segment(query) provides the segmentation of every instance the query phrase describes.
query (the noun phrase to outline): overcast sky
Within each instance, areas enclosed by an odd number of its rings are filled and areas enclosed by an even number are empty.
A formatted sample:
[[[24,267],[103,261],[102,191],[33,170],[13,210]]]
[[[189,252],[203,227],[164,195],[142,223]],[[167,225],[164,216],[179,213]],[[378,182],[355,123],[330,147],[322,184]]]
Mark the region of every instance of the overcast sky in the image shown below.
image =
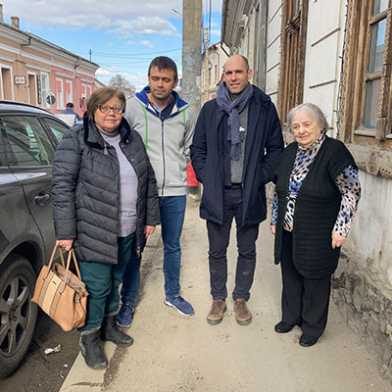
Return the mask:
[[[90,48],[92,52],[91,59],[102,67],[97,71],[97,77],[105,83],[115,74],[120,73],[139,89],[146,84],[146,70],[151,59],[158,55],[166,55],[175,59],[181,71],[182,21],[181,15],[182,7],[182,0],[0,0],[3,4],[5,22],[9,23],[11,16],[15,15],[20,17],[20,28],[35,34],[88,59]],[[222,0],[212,0],[211,37],[210,42],[214,43],[220,40],[220,17]],[[204,0],[204,25],[208,28],[208,1]]]

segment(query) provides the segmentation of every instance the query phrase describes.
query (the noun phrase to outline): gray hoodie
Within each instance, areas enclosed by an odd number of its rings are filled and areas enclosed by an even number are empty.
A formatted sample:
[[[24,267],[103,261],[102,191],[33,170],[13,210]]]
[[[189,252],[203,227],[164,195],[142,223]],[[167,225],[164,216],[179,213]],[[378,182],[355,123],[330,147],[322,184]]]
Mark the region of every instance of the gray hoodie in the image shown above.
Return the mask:
[[[146,88],[127,100],[125,116],[130,126],[140,134],[145,144],[149,158],[156,176],[159,196],[178,196],[186,194],[186,165],[190,158],[190,153],[189,149],[192,142],[194,128],[193,119],[189,112],[189,105],[179,97],[177,93],[173,92],[174,104],[170,113],[163,114],[158,112],[151,104],[148,100],[147,95],[150,89]]]

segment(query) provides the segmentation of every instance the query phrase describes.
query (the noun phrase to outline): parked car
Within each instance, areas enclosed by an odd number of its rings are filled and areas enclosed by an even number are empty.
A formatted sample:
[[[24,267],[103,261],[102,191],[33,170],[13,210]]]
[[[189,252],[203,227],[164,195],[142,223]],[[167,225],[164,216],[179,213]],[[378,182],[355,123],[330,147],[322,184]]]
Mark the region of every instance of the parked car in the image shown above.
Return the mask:
[[[0,379],[11,374],[18,366],[25,355],[32,339],[37,317],[37,306],[31,302],[36,276],[43,262],[48,259],[55,240],[50,194],[52,163],[56,146],[63,135],[69,128],[66,124],[47,111],[33,106],[14,102],[0,101]]]

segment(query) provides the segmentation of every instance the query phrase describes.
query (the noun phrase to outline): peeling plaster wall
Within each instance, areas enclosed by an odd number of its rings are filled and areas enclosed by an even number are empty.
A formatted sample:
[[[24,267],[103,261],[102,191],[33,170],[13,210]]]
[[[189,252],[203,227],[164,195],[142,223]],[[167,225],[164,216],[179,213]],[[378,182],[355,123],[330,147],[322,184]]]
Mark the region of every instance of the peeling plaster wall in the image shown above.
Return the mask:
[[[360,177],[362,188],[362,195],[357,215],[355,219],[349,240],[343,250],[357,267],[357,272],[369,280],[369,282],[378,288],[383,295],[392,300],[392,185],[392,181],[381,177],[377,177],[362,171],[360,171]]]

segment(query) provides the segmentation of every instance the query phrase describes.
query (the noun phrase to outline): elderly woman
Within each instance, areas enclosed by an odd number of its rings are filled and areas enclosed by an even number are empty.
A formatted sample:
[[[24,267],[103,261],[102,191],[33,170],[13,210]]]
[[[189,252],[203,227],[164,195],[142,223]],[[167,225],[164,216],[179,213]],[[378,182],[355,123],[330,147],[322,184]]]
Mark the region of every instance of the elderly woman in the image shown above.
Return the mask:
[[[79,261],[82,278],[89,292],[86,324],[81,329],[80,346],[87,365],[93,368],[103,368],[108,365],[101,341],[111,341],[118,345],[132,345],[133,339],[119,329],[113,320],[119,309],[119,286],[122,281],[124,272],[134,250],[140,255],[143,249],[147,237],[159,222],[159,211],[157,190],[155,177],[140,136],[130,128],[123,116],[126,102],[124,94],[117,89],[107,87],[94,91],[88,101],[83,123],[66,134],[57,149],[53,169],[53,199],[55,230],[59,245],[66,250],[74,247]]]
[[[283,286],[281,303],[282,309],[282,320],[274,327],[277,333],[287,333],[296,325],[300,326],[303,332],[299,344],[304,347],[315,345],[326,327],[329,303],[331,274],[336,270],[341,247],[349,233],[352,219],[356,211],[361,192],[357,167],[352,156],[343,143],[326,135],[328,124],[321,110],[316,105],[304,103],[292,109],[288,115],[288,124],[296,140],[284,150],[275,174],[275,194],[273,202],[271,231],[275,236],[275,261],[281,264]]]

